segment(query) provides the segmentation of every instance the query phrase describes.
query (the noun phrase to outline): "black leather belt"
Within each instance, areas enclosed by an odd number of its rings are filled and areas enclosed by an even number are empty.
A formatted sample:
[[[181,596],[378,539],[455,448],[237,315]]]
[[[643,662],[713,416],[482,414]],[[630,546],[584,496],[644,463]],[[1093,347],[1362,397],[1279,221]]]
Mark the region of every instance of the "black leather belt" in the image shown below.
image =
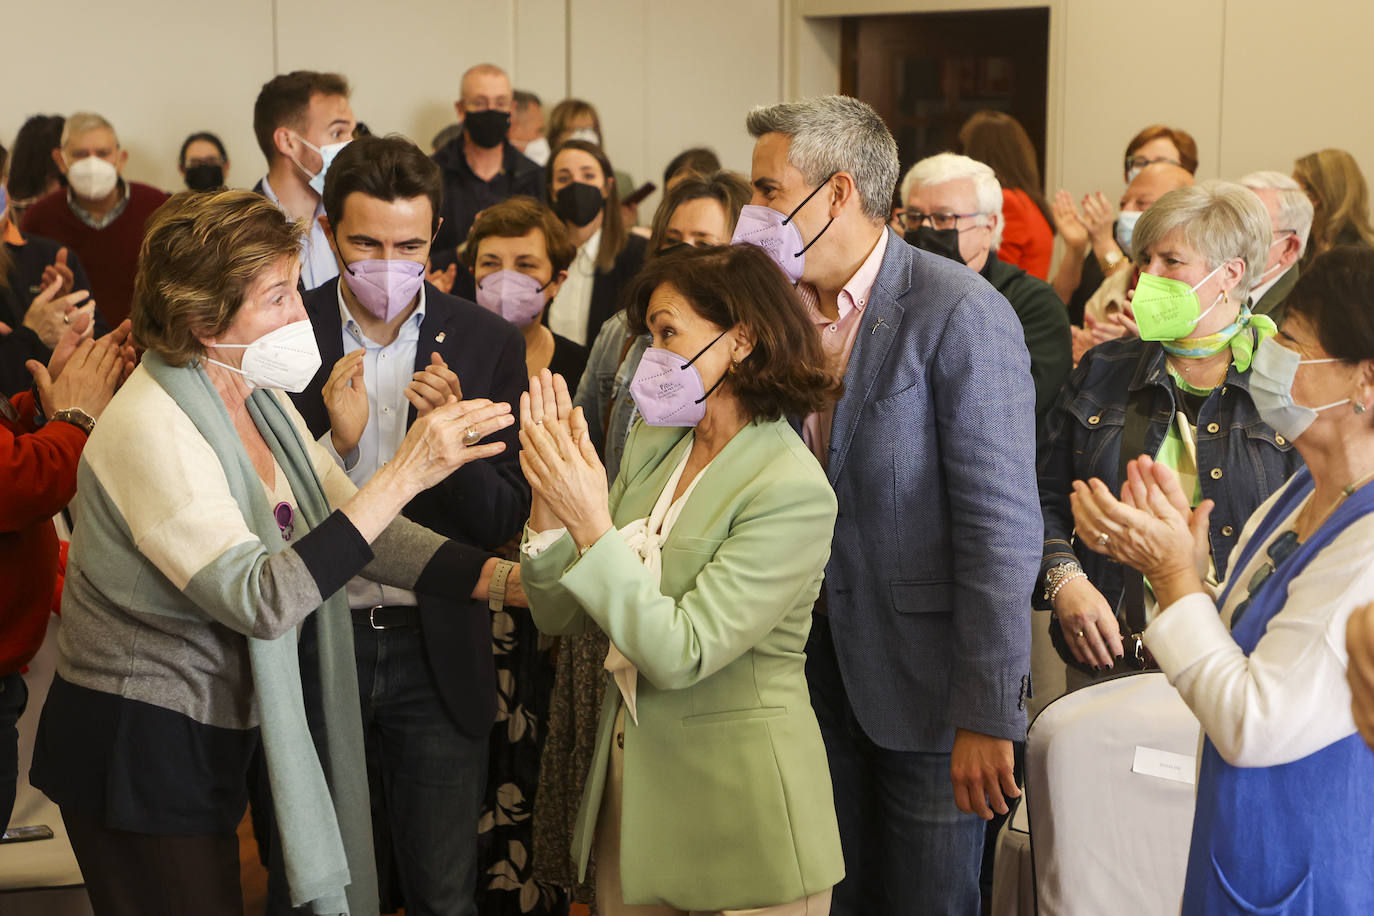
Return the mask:
[[[375,606],[368,608],[352,608],[355,623],[368,625],[373,629],[380,630],[418,626],[420,622],[419,609],[415,606]]]

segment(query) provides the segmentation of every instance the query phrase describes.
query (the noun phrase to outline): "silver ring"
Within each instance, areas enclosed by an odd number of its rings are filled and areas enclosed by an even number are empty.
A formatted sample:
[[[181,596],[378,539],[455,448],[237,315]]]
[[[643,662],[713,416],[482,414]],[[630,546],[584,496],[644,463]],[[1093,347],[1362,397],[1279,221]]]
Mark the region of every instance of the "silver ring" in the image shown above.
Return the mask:
[[[1076,636],[1077,638],[1081,639],[1085,637],[1085,631],[1081,629],[1077,631]]]
[[[69,315],[65,314],[63,316],[63,321],[65,325],[70,325],[70,319]]]
[[[482,434],[474,427],[469,427],[463,438],[463,446],[469,447],[477,443],[482,438]]]
[[[1111,538],[1107,532],[1100,532],[1097,537],[1097,545],[1100,547],[1105,547]]]

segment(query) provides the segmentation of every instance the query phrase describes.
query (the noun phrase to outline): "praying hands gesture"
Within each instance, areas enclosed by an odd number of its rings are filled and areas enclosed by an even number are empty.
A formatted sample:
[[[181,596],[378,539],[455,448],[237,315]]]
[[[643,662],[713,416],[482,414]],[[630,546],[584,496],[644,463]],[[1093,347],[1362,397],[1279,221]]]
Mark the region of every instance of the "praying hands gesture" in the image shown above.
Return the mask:
[[[1100,479],[1074,482],[1070,499],[1078,537],[1090,548],[1134,568],[1147,577],[1162,611],[1184,595],[1202,591],[1210,556],[1208,522],[1213,503],[1206,499],[1194,510],[1172,470],[1143,455],[1127,464],[1127,478],[1119,501]]]
[[[608,492],[605,470],[588,435],[588,427],[581,407],[573,408],[565,379],[544,369],[539,376],[530,378],[530,390],[520,396],[520,464],[532,490],[530,528],[536,532],[565,526],[578,546],[583,549],[596,542],[613,525],[608,506]]]

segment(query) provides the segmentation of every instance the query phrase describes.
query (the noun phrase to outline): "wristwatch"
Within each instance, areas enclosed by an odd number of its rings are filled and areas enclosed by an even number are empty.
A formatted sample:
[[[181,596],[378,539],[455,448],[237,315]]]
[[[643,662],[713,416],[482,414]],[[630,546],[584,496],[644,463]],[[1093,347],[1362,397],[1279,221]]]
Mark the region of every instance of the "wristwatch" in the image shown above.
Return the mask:
[[[1102,259],[1106,266],[1107,272],[1113,271],[1124,258],[1124,254],[1118,249],[1114,249],[1106,254]]]
[[[72,424],[80,428],[89,436],[93,430],[96,420],[82,409],[74,407],[57,410],[52,414],[51,419]]]

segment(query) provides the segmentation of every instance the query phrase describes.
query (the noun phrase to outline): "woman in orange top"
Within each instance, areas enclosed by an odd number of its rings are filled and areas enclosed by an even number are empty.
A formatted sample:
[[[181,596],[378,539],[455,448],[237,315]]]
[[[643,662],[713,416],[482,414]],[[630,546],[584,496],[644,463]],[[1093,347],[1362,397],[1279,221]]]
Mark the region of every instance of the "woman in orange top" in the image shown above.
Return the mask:
[[[1025,130],[1013,117],[1001,112],[984,110],[974,114],[960,129],[959,140],[963,154],[992,167],[1003,190],[1004,231],[997,255],[999,260],[1016,265],[1041,280],[1047,280],[1053,252],[1054,238],[1049,208],[1042,191],[1035,151]]]

